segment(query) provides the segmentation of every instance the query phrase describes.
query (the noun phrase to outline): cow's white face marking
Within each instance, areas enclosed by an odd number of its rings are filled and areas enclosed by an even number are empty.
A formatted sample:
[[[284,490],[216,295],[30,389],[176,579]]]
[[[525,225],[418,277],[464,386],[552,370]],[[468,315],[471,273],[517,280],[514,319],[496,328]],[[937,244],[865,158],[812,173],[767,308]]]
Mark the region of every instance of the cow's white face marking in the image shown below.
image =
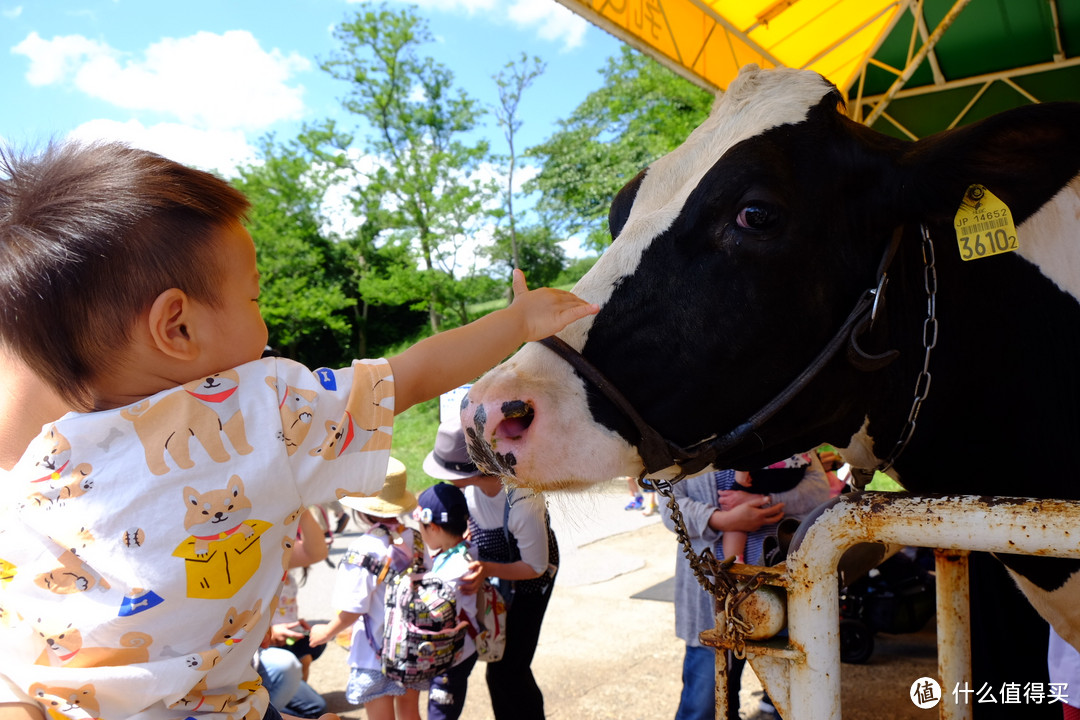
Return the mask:
[[[622,475],[637,475],[643,466],[638,451],[617,433],[597,423],[590,412],[584,381],[560,358],[545,347],[530,345],[478,381],[470,391],[470,405],[463,413],[463,426],[481,432],[477,418],[483,417],[483,437],[492,455],[513,456],[514,482],[539,489],[581,487]],[[709,119],[693,132],[681,147],[652,164],[638,187],[627,219],[616,241],[573,290],[582,298],[604,307],[619,281],[633,274],[649,244],[671,226],[683,210],[686,201],[708,171],[734,145],[780,125],[804,121],[809,113],[834,88],[817,74],[786,69],[763,71],[749,65],[717,100]],[[502,403],[511,400],[526,404],[535,415],[523,435],[519,424],[497,429]],[[591,316],[568,327],[559,335],[578,351],[584,346],[593,322]],[[674,471],[654,475],[659,478],[673,477]]]
[[[726,93],[718,95],[709,118],[693,132],[680,147],[651,164],[635,195],[630,214],[617,240],[602,256],[593,269],[573,288],[576,295],[603,307],[620,279],[633,274],[644,252],[652,241],[670,227],[682,211],[687,199],[713,165],[733,146],[777,126],[804,121],[810,108],[818,103],[833,87],[818,75],[790,69],[759,70],[755,64],[743,68]],[[590,316],[566,329],[560,336],[579,351],[583,347],[593,320]]]

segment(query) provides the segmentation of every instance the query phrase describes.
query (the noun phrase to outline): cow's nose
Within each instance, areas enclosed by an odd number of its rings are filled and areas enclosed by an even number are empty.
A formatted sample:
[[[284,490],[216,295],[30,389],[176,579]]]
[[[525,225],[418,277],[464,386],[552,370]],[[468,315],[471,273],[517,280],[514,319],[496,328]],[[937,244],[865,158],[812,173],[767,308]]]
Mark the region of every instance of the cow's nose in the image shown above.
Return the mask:
[[[517,440],[521,438],[529,427],[536,416],[532,404],[522,400],[514,400],[503,403],[501,409],[502,419],[494,429],[493,433],[496,438]]]
[[[462,419],[470,454],[476,464],[487,473],[507,477],[515,475],[518,456],[524,446],[528,431],[536,416],[534,404],[526,399],[511,400],[497,400],[489,402],[467,402],[463,404]]]

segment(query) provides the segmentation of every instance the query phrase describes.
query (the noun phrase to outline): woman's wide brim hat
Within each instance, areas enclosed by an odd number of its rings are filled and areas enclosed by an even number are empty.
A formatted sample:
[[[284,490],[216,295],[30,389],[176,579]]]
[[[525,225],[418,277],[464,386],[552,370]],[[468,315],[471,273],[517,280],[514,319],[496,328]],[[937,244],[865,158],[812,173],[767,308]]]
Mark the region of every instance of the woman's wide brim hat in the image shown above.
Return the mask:
[[[400,461],[391,457],[388,464],[387,473],[383,486],[376,496],[346,496],[339,499],[342,505],[368,515],[379,517],[396,517],[415,508],[417,503],[415,495],[406,488],[407,476],[405,465]]]

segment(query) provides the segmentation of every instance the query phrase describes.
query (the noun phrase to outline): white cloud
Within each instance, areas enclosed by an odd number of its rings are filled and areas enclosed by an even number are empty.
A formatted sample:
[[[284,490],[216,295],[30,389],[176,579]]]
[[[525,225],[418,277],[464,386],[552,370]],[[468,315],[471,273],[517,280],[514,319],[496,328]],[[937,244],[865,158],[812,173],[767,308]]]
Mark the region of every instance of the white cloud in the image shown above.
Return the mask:
[[[113,52],[105,45],[78,35],[55,37],[51,40],[45,40],[39,36],[37,32],[31,32],[24,40],[12,48],[11,53],[27,56],[31,62],[26,75],[27,82],[34,86],[41,86],[59,83],[78,69],[80,65],[99,57],[106,56]]]
[[[21,15],[23,10],[23,6],[19,5],[11,8],[6,8],[1,11],[0,12],[4,17],[11,19],[17,18]]]
[[[517,27],[525,29],[534,28],[540,38],[553,42],[561,41],[564,51],[573,49],[582,45],[588,24],[586,20],[552,0],[514,0],[508,8],[496,0],[405,0],[416,4],[425,9],[451,13],[464,12],[470,15],[482,12],[491,17],[500,17],[502,13]],[[352,2],[361,2],[365,0],[348,0]]]
[[[312,69],[311,61],[297,54],[263,50],[249,31],[229,31],[222,34],[202,32],[183,38],[165,38],[149,46],[141,58],[133,58],[107,45],[78,35],[58,36],[46,41],[33,32],[12,50],[31,59],[26,78],[33,85],[59,84],[71,81],[78,90],[124,109],[162,113],[186,124],[209,130],[260,130],[279,120],[299,118],[303,112],[303,85],[289,84],[294,75]]]
[[[588,24],[586,20],[563,6],[551,0],[517,0],[509,7],[509,17],[517,26],[528,27],[536,26],[538,35],[543,39],[551,41],[563,40],[563,50],[574,49],[582,45]]]
[[[226,176],[232,175],[237,165],[256,161],[256,150],[249,145],[243,133],[239,130],[201,129],[174,123],[163,123],[146,126],[136,120],[121,122],[109,120],[93,120],[79,126],[68,135],[72,138],[85,141],[100,140],[118,140],[143,149],[152,151],[181,163],[219,172]]]

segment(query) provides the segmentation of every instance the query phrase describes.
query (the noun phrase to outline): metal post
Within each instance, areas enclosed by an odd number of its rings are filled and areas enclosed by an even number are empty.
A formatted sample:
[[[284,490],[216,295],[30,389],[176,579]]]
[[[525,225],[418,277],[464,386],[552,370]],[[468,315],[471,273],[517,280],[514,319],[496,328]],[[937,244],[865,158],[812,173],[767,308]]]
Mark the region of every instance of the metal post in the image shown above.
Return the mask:
[[[788,587],[789,648],[797,659],[790,664],[789,706],[801,720],[840,720],[840,665],[838,627],[839,610],[836,570],[844,550],[863,541],[915,546],[1080,558],[1080,535],[1072,531],[1080,514],[1080,502],[1021,498],[961,496],[914,496],[904,493],[862,493],[836,498],[807,519],[794,539],[786,562]],[[955,618],[967,617],[967,606],[945,611]],[[955,577],[947,584],[955,586],[961,572],[956,565],[947,573]],[[756,649],[747,643],[747,652],[753,664]],[[777,670],[775,682],[782,682],[784,672]],[[942,704],[949,702],[948,687]],[[953,668],[948,677],[959,677]]]
[[[965,703],[947,702],[948,695],[957,684],[969,681],[972,677],[970,622],[969,616],[970,600],[969,565],[969,552],[965,550],[951,550],[935,549],[938,656],[938,668],[942,686],[943,701],[938,705],[940,720],[972,720],[972,705]]]
[[[715,703],[715,720],[728,720],[729,714],[728,691],[731,666],[729,659],[730,652],[719,647],[715,652],[715,672],[716,680]]]

